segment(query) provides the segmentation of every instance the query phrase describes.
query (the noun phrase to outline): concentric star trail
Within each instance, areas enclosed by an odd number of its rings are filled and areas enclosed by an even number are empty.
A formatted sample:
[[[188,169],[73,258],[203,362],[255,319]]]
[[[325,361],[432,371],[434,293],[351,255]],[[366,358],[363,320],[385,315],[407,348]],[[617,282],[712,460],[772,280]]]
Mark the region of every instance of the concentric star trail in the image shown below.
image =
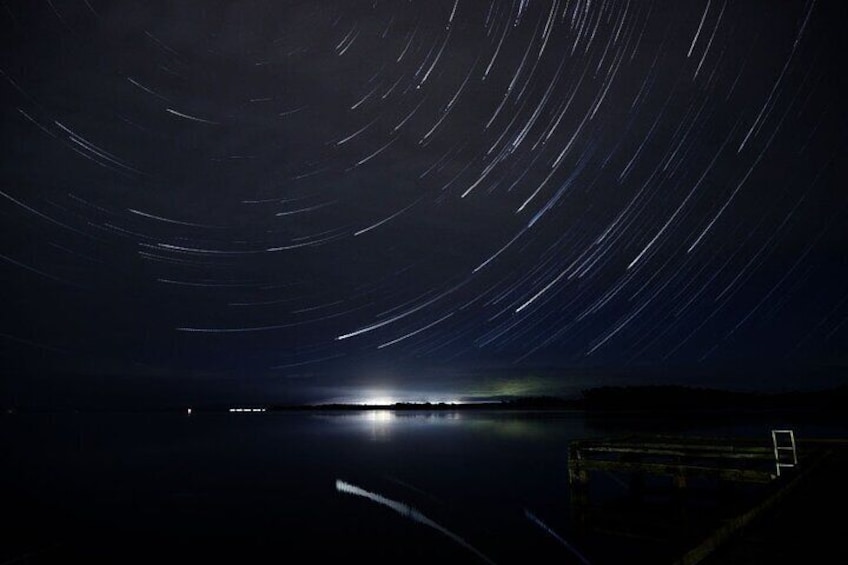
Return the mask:
[[[390,366],[401,384],[405,368],[417,367],[608,368],[766,362],[814,366],[845,363],[848,284],[846,236],[844,56],[839,3],[814,0],[766,3],[713,0],[376,1],[278,2],[37,1],[4,4],[0,82],[3,116],[1,264],[6,307],[0,341],[11,371],[101,366],[113,371],[213,371],[261,375],[285,370],[341,375],[370,366]]]

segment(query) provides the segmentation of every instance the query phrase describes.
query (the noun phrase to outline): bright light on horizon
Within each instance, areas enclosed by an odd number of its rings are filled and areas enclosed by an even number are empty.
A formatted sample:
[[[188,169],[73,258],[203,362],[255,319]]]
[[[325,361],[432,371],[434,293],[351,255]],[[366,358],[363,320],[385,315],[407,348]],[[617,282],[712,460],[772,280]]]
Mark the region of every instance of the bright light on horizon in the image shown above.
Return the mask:
[[[398,402],[395,398],[388,396],[377,396],[373,397],[370,397],[360,402],[359,404],[365,405],[386,406],[394,404]]]
[[[430,404],[446,404],[450,405],[461,404],[469,404],[474,403],[456,399],[418,399],[410,400],[398,399],[394,397],[371,397],[354,403],[363,406],[391,406],[397,404],[423,405]]]
[[[460,397],[436,393],[427,393],[426,391],[400,392],[387,389],[367,389],[358,394],[342,396],[326,402],[330,404],[344,404],[362,406],[390,407],[396,404],[418,405],[459,404],[470,404],[475,402],[464,400]]]

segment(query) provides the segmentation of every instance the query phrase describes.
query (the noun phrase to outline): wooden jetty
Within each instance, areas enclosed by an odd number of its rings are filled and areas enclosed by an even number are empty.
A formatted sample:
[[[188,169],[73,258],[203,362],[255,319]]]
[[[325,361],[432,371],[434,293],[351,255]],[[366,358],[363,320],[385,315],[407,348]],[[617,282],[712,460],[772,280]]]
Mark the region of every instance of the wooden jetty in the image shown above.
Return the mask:
[[[768,483],[779,476],[781,468],[794,465],[797,461],[794,452],[794,435],[792,445],[791,464],[787,462],[778,439],[767,438],[759,439],[733,439],[661,436],[631,436],[619,439],[602,439],[580,440],[572,442],[569,449],[569,482],[575,489],[587,485],[591,472],[598,471],[667,476],[672,478],[675,486],[683,488],[691,478],[708,478],[729,482]]]
[[[574,525],[578,528],[578,543],[593,539],[616,539],[618,544],[639,542],[634,547],[656,552],[659,561],[679,565],[733,563],[775,563],[826,562],[825,554],[843,552],[841,522],[832,520],[848,502],[848,483],[842,480],[844,467],[848,462],[848,440],[841,438],[824,439],[806,438],[799,440],[800,464],[793,433],[786,443],[779,432],[759,438],[714,438],[662,436],[633,436],[611,439],[577,440],[570,445],[569,467]],[[609,498],[610,478],[620,474],[631,475],[630,498]],[[589,485],[592,474],[598,473],[598,489],[592,489],[595,505],[589,505]],[[642,489],[644,477],[655,476],[648,497]],[[670,490],[662,489],[663,477],[668,477]],[[751,487],[729,487],[733,483],[750,483]]]
[[[825,563],[833,562],[834,556],[844,555],[844,522],[836,517],[841,516],[848,501],[848,484],[844,479],[844,470],[848,460],[848,438],[828,438],[824,439],[805,439],[801,443],[805,455],[804,466],[770,495],[754,507],[724,523],[708,536],[675,561],[673,565],[718,565],[728,563],[768,563],[772,564]]]

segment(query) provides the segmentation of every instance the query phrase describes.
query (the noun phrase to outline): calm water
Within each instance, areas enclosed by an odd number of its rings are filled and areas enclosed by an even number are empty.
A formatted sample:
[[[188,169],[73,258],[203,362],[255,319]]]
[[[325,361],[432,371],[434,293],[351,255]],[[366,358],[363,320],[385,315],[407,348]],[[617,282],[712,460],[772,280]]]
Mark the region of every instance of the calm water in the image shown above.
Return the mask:
[[[767,436],[772,426],[791,425],[799,436],[848,435],[832,422],[807,424],[759,416],[674,425],[642,417],[588,417],[580,412],[536,413],[492,412],[370,412],[346,413],[177,414],[21,415],[0,417],[4,514],[11,522],[2,536],[0,563],[56,563],[82,558],[92,562],[243,562],[272,559],[288,562],[315,562],[326,559],[374,562],[617,563],[623,556],[638,562],[669,561],[687,542],[680,540],[761,494],[741,487],[728,492],[693,488],[684,501],[669,499],[662,485],[634,502],[625,477],[593,476],[591,494],[601,509],[591,518],[574,514],[567,478],[568,444],[575,439],[645,431],[702,435]],[[632,529],[651,520],[659,524],[647,534]]]

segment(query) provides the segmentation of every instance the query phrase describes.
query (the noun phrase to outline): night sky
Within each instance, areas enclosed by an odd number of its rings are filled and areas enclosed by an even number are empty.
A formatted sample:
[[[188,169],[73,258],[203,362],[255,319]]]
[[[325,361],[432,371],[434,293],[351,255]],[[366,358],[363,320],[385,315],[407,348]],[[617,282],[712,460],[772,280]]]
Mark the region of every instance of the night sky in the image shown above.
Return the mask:
[[[2,147],[0,269],[4,302],[2,321],[3,403],[298,401],[367,399],[430,400],[552,393],[598,384],[655,382],[761,388],[816,385],[822,374],[838,380],[848,352],[848,290],[844,4],[833,1],[625,0],[217,1],[5,0],[0,8]]]

